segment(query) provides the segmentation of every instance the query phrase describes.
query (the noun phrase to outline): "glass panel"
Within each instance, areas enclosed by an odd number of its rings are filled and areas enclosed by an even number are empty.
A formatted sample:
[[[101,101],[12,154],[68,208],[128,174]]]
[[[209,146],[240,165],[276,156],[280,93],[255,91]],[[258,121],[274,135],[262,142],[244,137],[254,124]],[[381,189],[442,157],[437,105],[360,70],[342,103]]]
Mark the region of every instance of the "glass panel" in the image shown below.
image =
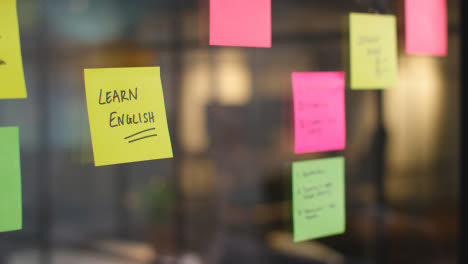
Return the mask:
[[[449,36],[449,52],[446,58],[405,55],[404,47],[404,1],[376,0],[272,1],[272,49],[208,46],[208,0],[23,0],[18,3],[23,62],[28,93],[28,100],[0,100],[0,126],[20,126],[24,227],[22,231],[0,234],[0,263],[194,263],[456,263],[458,252],[459,155],[460,37],[459,0],[448,0]],[[298,155],[293,155],[291,72],[306,71],[345,71],[348,78],[348,30],[345,23],[349,12],[391,13],[398,16],[399,58],[399,81],[397,87],[384,91],[357,91],[346,88],[347,147],[345,151]],[[175,158],[94,168],[82,69],[101,67],[134,67],[161,66],[162,84]],[[292,242],[291,181],[291,162],[342,155],[346,158],[346,208],[347,222],[345,234],[299,243]]]

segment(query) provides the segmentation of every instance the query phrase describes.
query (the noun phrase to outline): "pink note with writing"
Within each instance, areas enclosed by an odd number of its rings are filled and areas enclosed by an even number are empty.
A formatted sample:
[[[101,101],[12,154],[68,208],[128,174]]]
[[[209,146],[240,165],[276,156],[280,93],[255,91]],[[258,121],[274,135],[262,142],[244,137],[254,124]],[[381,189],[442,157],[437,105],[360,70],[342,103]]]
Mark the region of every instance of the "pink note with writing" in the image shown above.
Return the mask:
[[[408,54],[421,55],[446,56],[447,52],[447,11],[446,0],[405,0],[406,51]]]
[[[305,153],[341,150],[345,148],[346,135],[344,87],[345,87],[345,72],[305,72],[303,73],[292,73],[292,82],[294,109],[295,147],[295,154]]]
[[[229,46],[260,47],[271,47],[271,0],[210,0],[210,45]]]

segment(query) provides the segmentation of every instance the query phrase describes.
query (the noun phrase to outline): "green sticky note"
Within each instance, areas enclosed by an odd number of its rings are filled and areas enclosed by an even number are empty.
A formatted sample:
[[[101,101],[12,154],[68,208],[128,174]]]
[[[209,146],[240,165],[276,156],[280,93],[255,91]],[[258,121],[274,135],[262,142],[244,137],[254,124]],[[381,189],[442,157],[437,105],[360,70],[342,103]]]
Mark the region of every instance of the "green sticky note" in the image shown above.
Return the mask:
[[[20,154],[19,141],[19,131],[18,127],[0,127],[0,232],[12,231],[22,229],[22,206],[21,183]]]
[[[292,166],[293,187],[292,191],[293,195],[293,231],[294,241],[298,242],[307,240],[320,238],[332,235],[340,234],[345,232],[345,197],[344,174],[344,166],[345,162],[343,157],[330,158],[307,161],[294,162]]]
[[[391,88],[397,85],[397,29],[395,16],[391,15],[384,15],[361,13],[351,13],[349,17],[350,33],[350,80],[352,89],[376,89]]]

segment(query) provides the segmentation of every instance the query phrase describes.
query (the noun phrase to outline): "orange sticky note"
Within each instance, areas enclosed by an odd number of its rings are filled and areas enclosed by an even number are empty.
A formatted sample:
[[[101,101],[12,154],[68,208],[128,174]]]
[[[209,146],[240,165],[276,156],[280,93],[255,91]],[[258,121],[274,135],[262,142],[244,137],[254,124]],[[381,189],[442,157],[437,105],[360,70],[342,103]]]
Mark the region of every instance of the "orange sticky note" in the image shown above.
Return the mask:
[[[295,135],[295,154],[337,150],[341,150],[345,148],[346,133],[345,114],[345,100],[344,96],[345,84],[345,76],[344,72],[303,72],[292,74],[292,80],[294,107]]]
[[[210,45],[227,46],[262,47],[268,48],[271,47],[271,0],[210,0]]]
[[[405,0],[405,19],[406,53],[414,55],[422,55],[443,56],[447,56],[447,11],[446,0]]]

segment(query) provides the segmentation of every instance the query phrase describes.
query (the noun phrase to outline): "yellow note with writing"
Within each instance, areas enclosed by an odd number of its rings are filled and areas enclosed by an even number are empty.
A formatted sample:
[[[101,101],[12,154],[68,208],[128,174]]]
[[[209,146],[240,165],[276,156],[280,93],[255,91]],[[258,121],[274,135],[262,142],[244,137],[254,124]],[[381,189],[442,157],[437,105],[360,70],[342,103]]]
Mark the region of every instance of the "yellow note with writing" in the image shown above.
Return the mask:
[[[166,158],[172,158],[173,154],[168,127],[159,67],[142,67],[140,68],[119,68],[85,69],[84,73],[85,77],[86,96],[95,166],[100,166]]]
[[[350,67],[351,89],[376,89],[391,88],[397,85],[397,35],[396,18],[392,15],[385,15],[361,13],[351,13],[349,18],[350,28]]]
[[[0,99],[5,99],[26,98],[27,96],[23,70],[20,42],[18,19],[17,16],[16,0],[0,0]]]

